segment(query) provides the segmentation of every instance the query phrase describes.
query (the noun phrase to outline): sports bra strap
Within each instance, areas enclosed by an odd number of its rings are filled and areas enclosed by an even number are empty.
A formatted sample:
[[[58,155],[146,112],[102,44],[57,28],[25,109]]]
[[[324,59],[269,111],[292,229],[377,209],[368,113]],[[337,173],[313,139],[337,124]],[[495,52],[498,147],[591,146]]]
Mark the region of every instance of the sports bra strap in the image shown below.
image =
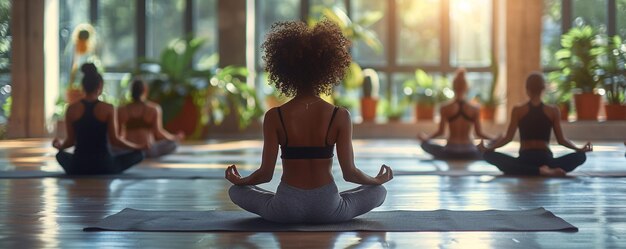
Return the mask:
[[[287,146],[288,142],[288,137],[286,127],[285,127],[281,111],[280,107],[277,108],[278,113],[282,128],[283,128],[285,135],[285,146]]]
[[[327,141],[329,132],[334,119],[338,110],[338,108],[339,107],[335,106],[333,112],[328,126],[327,131],[325,138],[325,145],[328,146],[328,142]]]

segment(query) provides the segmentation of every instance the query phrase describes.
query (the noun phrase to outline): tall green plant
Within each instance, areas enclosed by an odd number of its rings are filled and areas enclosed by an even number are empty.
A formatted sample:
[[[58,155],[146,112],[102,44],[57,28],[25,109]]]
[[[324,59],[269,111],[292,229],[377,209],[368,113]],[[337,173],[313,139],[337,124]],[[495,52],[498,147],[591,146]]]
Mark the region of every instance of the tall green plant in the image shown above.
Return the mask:
[[[601,77],[604,84],[603,87],[605,89],[606,93],[607,102],[611,104],[621,104],[625,102],[626,80],[626,44],[623,43],[621,38],[617,35],[613,37],[608,37],[606,44],[603,44],[603,53],[601,57]]]
[[[559,62],[560,72],[562,76],[562,84],[570,84],[586,93],[591,93],[599,85],[600,81],[596,71],[599,69],[598,56],[602,53],[602,49],[598,41],[596,29],[587,25],[574,27],[562,36],[561,43],[563,48],[556,53],[556,57]]]
[[[163,121],[166,123],[171,120],[180,112],[187,97],[191,97],[194,104],[199,109],[200,121],[195,133],[197,137],[202,127],[210,123],[219,124],[225,116],[232,112],[238,114],[240,128],[246,127],[252,120],[261,116],[262,112],[254,89],[246,84],[247,71],[244,67],[228,66],[222,69],[209,66],[199,69],[193,68],[193,62],[196,57],[197,53],[204,43],[204,39],[189,37],[174,40],[162,52],[159,60],[154,62],[147,61],[139,65],[135,74],[144,78],[150,82],[149,98],[161,103],[163,111]],[[198,63],[206,65],[208,60],[216,62],[215,56],[206,57]]]

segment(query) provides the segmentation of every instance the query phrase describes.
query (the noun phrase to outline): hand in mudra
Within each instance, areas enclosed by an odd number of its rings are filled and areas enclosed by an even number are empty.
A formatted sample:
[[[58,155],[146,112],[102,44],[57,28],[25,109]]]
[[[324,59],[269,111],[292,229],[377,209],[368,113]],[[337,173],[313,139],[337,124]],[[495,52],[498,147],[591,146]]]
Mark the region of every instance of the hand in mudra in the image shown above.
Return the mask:
[[[242,178],[237,169],[235,165],[230,165],[225,171],[225,179],[226,179],[235,185],[239,185],[243,182],[242,179]]]
[[[388,166],[383,164],[380,169],[379,173],[378,174],[375,178],[378,182],[379,184],[383,184],[393,179],[393,172],[391,168],[391,167]]]

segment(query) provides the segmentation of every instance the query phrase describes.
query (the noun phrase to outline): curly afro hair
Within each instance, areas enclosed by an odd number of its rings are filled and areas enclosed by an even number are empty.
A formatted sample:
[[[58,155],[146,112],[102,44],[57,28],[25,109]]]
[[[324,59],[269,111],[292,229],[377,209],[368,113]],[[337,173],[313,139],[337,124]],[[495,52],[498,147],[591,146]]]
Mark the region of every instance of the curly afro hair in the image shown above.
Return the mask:
[[[262,46],[263,52],[263,58],[266,63],[265,68],[269,75],[270,82],[283,94],[287,96],[294,96],[299,93],[330,94],[332,90],[344,77],[351,62],[351,57],[349,52],[350,42],[342,33],[339,27],[329,20],[323,20],[313,27],[308,27],[305,23],[297,21],[285,22],[280,22],[273,24],[271,30]]]

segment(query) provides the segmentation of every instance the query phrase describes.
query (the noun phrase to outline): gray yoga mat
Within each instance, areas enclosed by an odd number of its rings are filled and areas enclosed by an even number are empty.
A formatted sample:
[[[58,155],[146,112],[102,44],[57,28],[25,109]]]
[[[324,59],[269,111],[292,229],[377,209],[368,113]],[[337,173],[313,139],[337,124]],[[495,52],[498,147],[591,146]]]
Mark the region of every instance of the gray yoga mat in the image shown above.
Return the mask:
[[[210,169],[212,170],[185,169],[153,168],[132,168],[122,174],[100,175],[67,175],[62,172],[54,172],[33,170],[29,171],[23,170],[19,171],[0,171],[0,179],[16,179],[39,178],[44,178],[48,177],[53,178],[90,178],[113,179],[219,179],[224,178],[224,170]],[[253,172],[252,171],[240,170],[241,175],[247,175]]]
[[[109,216],[92,226],[82,229],[86,231],[157,231],[180,232],[219,231],[265,232],[298,231],[314,232],[319,231],[378,231],[401,232],[434,231],[576,231],[579,229],[543,208],[514,211],[488,210],[484,211],[453,211],[447,210],[425,211],[385,211],[371,212],[346,222],[334,224],[279,224],[263,220],[259,216],[243,211],[149,211],[126,208],[119,213]]]
[[[459,170],[428,171],[420,171],[398,170],[394,170],[394,176],[403,176],[426,175],[451,176],[455,177],[466,176],[505,176],[502,172],[498,171],[481,171]],[[583,170],[579,171],[575,171],[567,173],[566,177],[583,177],[581,176],[590,177],[626,177],[626,171],[586,171]],[[509,175],[512,177],[516,177],[515,175]]]

